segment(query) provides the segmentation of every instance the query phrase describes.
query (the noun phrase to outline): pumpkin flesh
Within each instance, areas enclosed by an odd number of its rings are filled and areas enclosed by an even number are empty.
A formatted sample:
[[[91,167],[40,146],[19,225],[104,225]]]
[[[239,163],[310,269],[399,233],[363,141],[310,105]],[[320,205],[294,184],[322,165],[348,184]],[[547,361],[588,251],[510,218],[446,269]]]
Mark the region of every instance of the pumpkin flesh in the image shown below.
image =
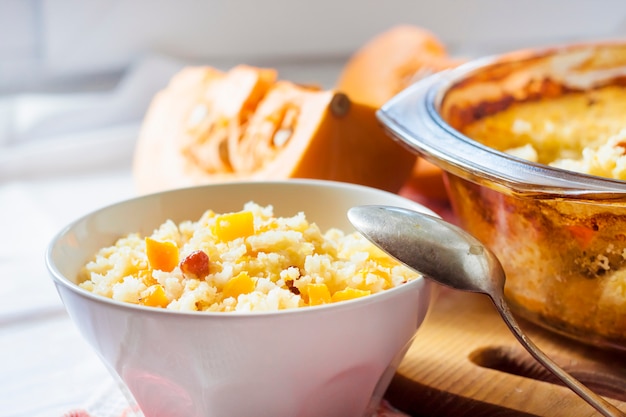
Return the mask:
[[[183,186],[225,181],[299,178],[314,178],[356,183],[397,192],[410,176],[416,157],[388,136],[377,121],[374,107],[351,101],[349,97],[336,91],[298,85],[288,81],[276,80],[276,71],[250,67],[238,66],[225,73],[209,68],[188,69],[174,78],[168,87],[155,96],[143,123],[134,155],[133,172],[138,191],[145,193]]]

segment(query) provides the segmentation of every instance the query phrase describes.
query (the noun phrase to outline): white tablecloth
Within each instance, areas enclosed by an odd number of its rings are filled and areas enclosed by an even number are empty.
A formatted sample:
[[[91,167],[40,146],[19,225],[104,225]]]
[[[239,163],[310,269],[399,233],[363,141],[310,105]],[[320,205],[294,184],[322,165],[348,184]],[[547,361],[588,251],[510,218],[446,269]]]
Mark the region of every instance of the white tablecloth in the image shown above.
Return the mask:
[[[153,56],[138,61],[112,89],[42,94],[22,94],[0,98],[0,417],[59,417],[74,409],[102,410],[95,417],[117,417],[121,413],[99,407],[98,399],[119,395],[112,379],[96,355],[80,336],[67,315],[45,266],[45,251],[53,236],[70,222],[88,212],[134,195],[131,171],[132,153],[142,117],[152,97],[183,64],[164,57]]]
[[[3,232],[0,241],[0,327],[0,366],[2,378],[0,382],[0,415],[8,417],[59,417],[71,409],[82,406],[106,386],[110,386],[112,379],[95,354],[82,339],[67,316],[45,267],[44,256],[47,245],[57,231],[77,217],[99,207],[133,195],[132,183],[129,169],[116,169],[93,173],[85,173],[80,176],[41,178],[26,180],[6,181],[0,184],[0,228]]]

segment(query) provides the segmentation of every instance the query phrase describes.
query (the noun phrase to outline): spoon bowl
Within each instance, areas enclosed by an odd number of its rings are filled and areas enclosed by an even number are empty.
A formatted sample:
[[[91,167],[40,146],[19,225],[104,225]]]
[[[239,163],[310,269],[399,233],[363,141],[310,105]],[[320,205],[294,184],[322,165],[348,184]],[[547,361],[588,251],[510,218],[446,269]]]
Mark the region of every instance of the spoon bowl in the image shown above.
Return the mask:
[[[505,280],[504,270],[494,254],[467,232],[434,216],[415,216],[413,212],[396,207],[384,206],[359,206],[349,210],[348,217],[353,226],[375,244],[398,260],[441,284],[460,290],[498,295],[502,294]]]
[[[608,417],[625,416],[625,414],[565,371],[540,350],[524,333],[511,312],[504,296],[505,273],[497,257],[478,240],[460,228],[436,217],[397,207],[372,205],[352,207],[348,212],[348,218],[354,227],[369,240],[391,256],[428,278],[443,285],[460,290],[481,293],[489,296],[505,322],[514,335],[533,357],[572,390],[603,415]]]

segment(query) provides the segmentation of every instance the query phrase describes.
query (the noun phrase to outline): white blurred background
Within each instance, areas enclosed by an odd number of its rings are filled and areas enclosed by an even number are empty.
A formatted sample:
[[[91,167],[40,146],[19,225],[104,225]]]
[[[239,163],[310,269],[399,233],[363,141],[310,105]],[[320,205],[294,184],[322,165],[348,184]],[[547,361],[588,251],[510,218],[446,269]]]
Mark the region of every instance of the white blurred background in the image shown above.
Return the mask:
[[[431,30],[453,50],[478,54],[495,52],[505,49],[574,40],[612,37],[626,34],[626,2],[619,0],[362,0],[89,0],[0,0],[0,92],[8,93],[29,89],[53,89],[110,83],[134,62],[147,54],[159,54],[187,60],[198,60],[226,65],[242,61],[276,66],[282,64],[341,61],[372,36],[398,23],[415,24]]]

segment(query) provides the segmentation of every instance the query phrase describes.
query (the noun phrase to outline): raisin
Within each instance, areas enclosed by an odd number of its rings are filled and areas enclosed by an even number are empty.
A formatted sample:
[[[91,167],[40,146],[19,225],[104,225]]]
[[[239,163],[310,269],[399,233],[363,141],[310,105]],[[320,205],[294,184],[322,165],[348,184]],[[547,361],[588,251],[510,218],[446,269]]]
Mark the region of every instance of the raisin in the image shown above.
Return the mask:
[[[300,291],[294,284],[293,280],[286,280],[285,283],[287,287],[292,293],[296,295],[300,295]]]
[[[191,274],[195,275],[199,279],[203,278],[208,275],[209,271],[209,257],[203,250],[198,250],[193,252],[188,255],[181,261],[180,265],[181,271],[185,274]]]

